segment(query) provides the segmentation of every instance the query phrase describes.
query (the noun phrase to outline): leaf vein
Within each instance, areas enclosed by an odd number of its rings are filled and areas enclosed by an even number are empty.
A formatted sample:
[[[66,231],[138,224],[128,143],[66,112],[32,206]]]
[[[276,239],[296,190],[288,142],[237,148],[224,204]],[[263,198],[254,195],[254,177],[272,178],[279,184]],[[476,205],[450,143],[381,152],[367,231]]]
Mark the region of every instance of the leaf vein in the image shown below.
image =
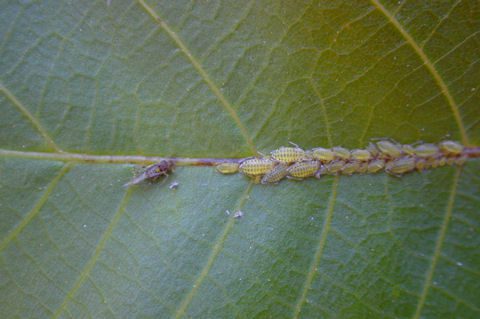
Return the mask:
[[[198,60],[188,48],[180,37],[144,0],[137,0],[141,6],[160,26],[180,49],[184,54],[220,102],[220,103],[229,114],[239,129],[248,146],[253,153],[256,153],[256,148],[245,126],[232,105],[221,92],[217,85],[213,81]]]
[[[371,2],[387,19],[398,31],[411,47],[423,62],[425,66],[437,84],[448,103],[450,107],[458,127],[461,137],[463,145],[470,145],[469,139],[458,107],[448,87],[440,74],[435,67],[434,63],[430,60],[423,50],[414,39],[393,15],[377,0],[370,0]]]
[[[328,233],[330,229],[332,219],[337,195],[337,191],[340,177],[336,176],[332,184],[332,188],[330,198],[328,204],[327,211],[320,235],[320,239],[313,258],[307,275],[299,297],[294,309],[293,318],[299,318],[300,313],[304,303],[305,303],[307,294],[312,284],[316,272],[322,256],[326,242]]]
[[[445,239],[448,228],[453,212],[453,207],[456,195],[459,179],[461,172],[460,168],[456,170],[453,180],[452,186],[445,211],[445,213],[439,233],[436,242],[434,252],[432,256],[431,263],[429,268],[425,276],[425,281],[423,286],[421,295],[414,314],[412,319],[416,319],[420,318],[421,313],[427,297],[430,287],[432,283],[433,277],[438,260],[441,255],[442,246]]]

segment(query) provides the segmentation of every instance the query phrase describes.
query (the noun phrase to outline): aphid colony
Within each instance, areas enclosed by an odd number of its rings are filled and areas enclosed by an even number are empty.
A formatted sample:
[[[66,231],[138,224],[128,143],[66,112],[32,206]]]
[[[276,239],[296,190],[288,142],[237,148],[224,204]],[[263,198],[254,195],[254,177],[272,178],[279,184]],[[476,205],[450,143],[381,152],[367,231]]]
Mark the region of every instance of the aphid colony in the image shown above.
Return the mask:
[[[324,148],[319,147],[309,150],[304,150],[296,145],[292,147],[282,147],[273,151],[267,156],[252,157],[244,159],[237,163],[224,163],[217,166],[219,172],[225,174],[240,172],[262,184],[277,183],[285,177],[298,180],[314,176],[319,179],[322,175],[335,175],[339,174],[350,175],[357,173],[376,173],[382,170],[392,175],[397,176],[417,170],[418,171],[449,165],[462,165],[468,157],[462,153],[464,148],[461,144],[451,141],[444,141],[438,144],[423,143],[415,146],[409,145],[404,145],[388,140],[382,140],[375,143],[370,143],[366,149],[359,149],[349,150],[342,147]]]

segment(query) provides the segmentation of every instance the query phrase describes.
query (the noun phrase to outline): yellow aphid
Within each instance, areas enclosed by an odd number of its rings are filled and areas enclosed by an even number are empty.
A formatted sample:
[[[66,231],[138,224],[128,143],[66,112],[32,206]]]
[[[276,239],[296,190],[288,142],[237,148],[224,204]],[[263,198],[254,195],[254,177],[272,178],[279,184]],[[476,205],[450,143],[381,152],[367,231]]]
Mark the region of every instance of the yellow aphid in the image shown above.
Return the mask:
[[[315,159],[319,160],[323,162],[329,162],[335,159],[335,154],[332,150],[319,147],[320,148],[315,148],[311,150],[311,156]]]
[[[349,150],[342,147],[333,147],[332,150],[335,154],[336,157],[343,160],[347,160],[350,159],[351,155],[350,151]]]
[[[260,182],[263,184],[278,183],[279,181],[288,175],[287,166],[287,165],[283,163],[278,163],[274,168],[264,175]]]
[[[417,146],[415,149],[415,155],[419,157],[429,157],[433,156],[438,153],[439,150],[437,146],[433,144],[424,144]]]
[[[341,171],[343,167],[345,164],[345,162],[340,160],[341,161],[334,161],[330,163],[325,165],[325,168],[328,174],[336,174]]]
[[[359,161],[369,161],[372,157],[371,153],[367,150],[355,149],[357,150],[352,150],[351,153],[352,158]]]
[[[252,176],[262,175],[267,173],[268,172],[275,166],[275,162],[270,159],[260,158],[252,158],[246,160],[241,163],[239,167],[239,171],[247,175]]]
[[[403,152],[407,155],[414,156],[415,154],[415,150],[413,146],[406,144],[408,145],[402,145],[401,147]]]
[[[393,175],[398,175],[406,173],[411,171],[415,169],[416,165],[415,160],[413,157],[402,157],[389,162],[386,165],[385,171]]]
[[[378,149],[385,155],[392,158],[397,158],[401,156],[402,154],[402,150],[400,145],[392,143],[393,142],[387,141],[381,141],[377,142],[377,144]]]
[[[223,174],[230,174],[237,173],[239,170],[239,163],[222,163],[216,166],[217,171]]]
[[[350,162],[346,164],[345,164],[342,169],[342,174],[349,175],[351,175],[357,171],[360,165],[360,163],[358,162]]]
[[[444,141],[440,143],[439,142],[439,146],[442,151],[443,152],[450,155],[457,155],[461,153],[463,151],[464,147],[460,144],[456,142],[452,141]]]
[[[370,173],[376,173],[382,170],[385,166],[385,161],[381,159],[376,159],[378,160],[374,160],[368,163],[367,172]]]
[[[426,169],[428,165],[427,166],[427,162],[423,159],[418,159],[416,162],[416,168],[418,171],[422,171]]]
[[[306,152],[302,149],[298,147],[280,147],[279,149],[275,150],[270,153],[272,158],[280,162],[287,163],[292,163],[306,158]]]
[[[289,176],[293,177],[302,178],[313,176],[318,169],[319,169],[320,163],[319,161],[311,160],[307,161],[298,162],[288,167],[287,169]]]
[[[370,142],[367,148],[366,149],[371,155],[372,157],[376,157],[379,153],[379,151],[375,144]]]

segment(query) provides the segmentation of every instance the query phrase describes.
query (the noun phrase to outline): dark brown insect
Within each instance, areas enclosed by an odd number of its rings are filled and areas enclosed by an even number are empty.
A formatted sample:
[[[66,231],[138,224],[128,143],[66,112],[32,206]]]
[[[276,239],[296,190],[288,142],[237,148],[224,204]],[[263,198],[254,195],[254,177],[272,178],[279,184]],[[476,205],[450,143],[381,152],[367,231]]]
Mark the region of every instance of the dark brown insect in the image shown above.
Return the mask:
[[[170,160],[163,160],[159,162],[146,167],[143,171],[136,176],[129,182],[124,185],[126,187],[138,184],[145,180],[154,181],[158,180],[159,178],[163,176],[167,177],[169,173],[173,171],[175,166],[174,162]]]

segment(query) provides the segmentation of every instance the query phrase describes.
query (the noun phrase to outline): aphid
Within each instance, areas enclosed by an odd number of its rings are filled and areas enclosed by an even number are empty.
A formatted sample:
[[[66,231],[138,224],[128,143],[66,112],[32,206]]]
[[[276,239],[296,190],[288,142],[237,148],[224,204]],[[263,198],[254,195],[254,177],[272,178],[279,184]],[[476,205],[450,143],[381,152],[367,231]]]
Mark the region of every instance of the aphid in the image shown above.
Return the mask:
[[[413,146],[406,144],[401,146],[402,150],[406,155],[413,156],[415,155],[415,150]]]
[[[415,150],[415,155],[422,158],[429,157],[433,156],[438,153],[439,150],[437,146],[436,145],[427,143],[428,144],[422,144],[416,147]]]
[[[402,150],[400,145],[392,143],[393,142],[387,141],[381,141],[377,142],[377,144],[378,149],[385,155],[392,158],[397,158],[401,156],[402,154]]]
[[[260,182],[263,184],[278,183],[279,181],[288,175],[287,166],[286,164],[282,163],[278,163],[274,168],[264,175]]]
[[[239,163],[222,163],[216,166],[217,171],[223,174],[230,174],[237,173],[239,170]]]
[[[385,161],[382,159],[377,159],[368,163],[367,172],[370,173],[376,173],[383,169],[385,166]]]
[[[287,168],[287,169],[289,176],[297,178],[303,178],[313,176],[318,169],[320,165],[320,162],[315,160],[310,160],[308,161],[304,161],[295,163]]]
[[[302,149],[298,147],[280,147],[280,148],[271,152],[270,154],[272,158],[280,162],[287,163],[292,163],[301,160],[306,159],[306,152]]]
[[[145,168],[145,170],[132,179],[133,180],[123,185],[126,187],[138,184],[144,180],[148,180],[155,181],[162,176],[168,176],[168,174],[174,170],[175,164],[173,161],[167,160],[163,160],[158,163],[153,164]]]
[[[415,169],[416,165],[415,160],[413,157],[403,157],[391,161],[386,164],[385,171],[390,174],[395,175],[397,176],[411,171]]]
[[[326,171],[329,174],[336,174],[341,171],[344,165],[345,165],[345,161],[340,160],[338,161],[334,161],[330,163],[325,165]]]
[[[457,159],[453,157],[450,157],[446,159],[446,160],[447,165],[451,165],[450,166],[454,165]]]
[[[377,157],[375,156],[379,155],[379,151],[375,144],[370,142],[367,148],[366,149],[371,155],[373,157]]]
[[[441,151],[449,155],[458,155],[463,151],[464,147],[460,144],[456,142],[452,141],[444,141],[438,144]]]
[[[352,162],[350,162],[344,165],[341,172],[346,175],[351,175],[357,171],[360,165],[360,163],[356,161]]]
[[[335,159],[335,154],[332,150],[319,147],[320,148],[315,148],[311,150],[311,156],[315,159],[319,160],[323,162],[330,162]]]
[[[416,162],[416,168],[418,171],[422,171],[426,169],[427,165],[427,163],[425,159],[418,159]]]
[[[360,161],[369,161],[372,157],[371,153],[367,150],[356,149],[351,151],[351,155],[353,159]]]
[[[363,174],[367,172],[368,168],[368,163],[366,162],[360,162],[358,167],[356,171],[358,173]]]
[[[263,175],[268,172],[275,166],[275,162],[270,159],[260,158],[251,158],[242,162],[239,167],[239,171],[245,174],[245,175],[254,176]]]
[[[336,157],[343,160],[347,160],[350,159],[351,155],[350,151],[342,147],[333,147],[332,150],[335,154]]]

